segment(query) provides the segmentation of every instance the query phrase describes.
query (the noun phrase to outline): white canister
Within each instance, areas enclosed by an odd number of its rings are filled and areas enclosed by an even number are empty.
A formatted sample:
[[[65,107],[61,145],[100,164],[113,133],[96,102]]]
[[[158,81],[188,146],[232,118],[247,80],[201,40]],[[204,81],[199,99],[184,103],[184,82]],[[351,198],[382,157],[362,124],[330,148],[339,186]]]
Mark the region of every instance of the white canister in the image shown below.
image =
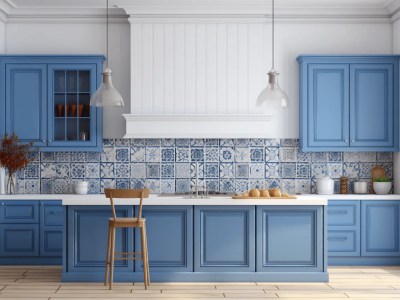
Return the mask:
[[[79,181],[81,182],[77,182],[75,186],[75,190],[76,194],[87,194],[88,192],[88,182],[86,181]]]
[[[1,167],[0,168],[0,194],[6,194],[6,172],[5,168]]]
[[[334,193],[334,180],[329,178],[330,177],[325,177],[317,180],[317,190],[318,194],[330,195]]]
[[[366,182],[354,182],[354,193],[357,194],[366,194],[368,191],[368,183]]]

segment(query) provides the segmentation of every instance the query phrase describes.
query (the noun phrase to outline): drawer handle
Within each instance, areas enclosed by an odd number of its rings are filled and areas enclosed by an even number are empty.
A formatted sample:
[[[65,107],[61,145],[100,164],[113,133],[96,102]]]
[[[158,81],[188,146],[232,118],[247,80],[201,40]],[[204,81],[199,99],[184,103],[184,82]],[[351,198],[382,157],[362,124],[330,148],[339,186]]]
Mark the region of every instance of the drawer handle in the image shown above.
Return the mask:
[[[345,241],[349,238],[345,237],[328,237],[328,240],[331,241]]]
[[[48,214],[54,215],[58,215],[62,214],[62,211],[52,211]]]
[[[334,210],[332,211],[328,211],[328,214],[333,215],[345,215],[349,212],[346,210]]]

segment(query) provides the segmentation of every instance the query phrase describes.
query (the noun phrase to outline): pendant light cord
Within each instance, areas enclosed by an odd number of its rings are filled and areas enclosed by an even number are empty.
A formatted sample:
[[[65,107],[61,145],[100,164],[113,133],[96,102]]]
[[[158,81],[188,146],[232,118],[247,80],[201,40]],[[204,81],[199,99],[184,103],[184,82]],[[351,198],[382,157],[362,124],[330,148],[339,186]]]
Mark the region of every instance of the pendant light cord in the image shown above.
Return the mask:
[[[109,62],[108,64],[109,56],[109,0],[106,0],[107,9],[106,10],[106,64],[107,70],[109,67]]]
[[[274,17],[275,19],[274,10],[274,0],[272,0],[272,69],[274,69]]]

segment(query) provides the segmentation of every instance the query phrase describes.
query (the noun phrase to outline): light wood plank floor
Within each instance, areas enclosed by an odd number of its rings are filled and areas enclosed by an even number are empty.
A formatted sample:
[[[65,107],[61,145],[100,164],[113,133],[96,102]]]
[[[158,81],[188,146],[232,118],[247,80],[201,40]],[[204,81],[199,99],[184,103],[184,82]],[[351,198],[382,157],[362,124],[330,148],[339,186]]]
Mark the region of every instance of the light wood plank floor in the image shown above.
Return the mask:
[[[152,283],[150,290],[144,290],[143,283],[116,283],[114,289],[110,291],[100,283],[60,283],[61,267],[40,267],[20,266],[16,267],[0,266],[0,300],[9,299],[15,300],[20,299],[45,300],[56,299],[61,300],[98,299],[119,300],[128,298],[135,299],[198,299],[205,300],[226,298],[231,299],[265,299],[284,298],[292,300],[323,299],[333,300],[350,298],[359,300],[366,299],[400,299],[400,266],[392,267],[335,267],[329,268],[330,278],[330,283],[283,283],[279,282],[271,283],[254,282],[248,283]]]

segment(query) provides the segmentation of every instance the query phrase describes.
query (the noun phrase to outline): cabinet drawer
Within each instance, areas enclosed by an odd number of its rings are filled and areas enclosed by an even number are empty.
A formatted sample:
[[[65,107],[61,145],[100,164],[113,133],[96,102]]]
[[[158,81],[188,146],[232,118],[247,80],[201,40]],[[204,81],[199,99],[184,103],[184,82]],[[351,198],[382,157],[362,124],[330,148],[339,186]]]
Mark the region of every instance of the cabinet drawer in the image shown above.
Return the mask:
[[[2,201],[0,207],[0,223],[39,223],[39,205],[38,201],[27,201],[21,200],[23,201]]]
[[[359,201],[346,201],[344,204],[342,200],[340,204],[336,204],[338,201],[331,203],[330,200],[327,212],[328,216],[328,226],[356,226],[359,221]]]
[[[356,256],[360,254],[359,248],[359,244],[357,236],[357,232],[354,230],[328,230],[327,241],[328,239],[328,256]]]
[[[62,203],[57,203],[60,201],[51,201],[47,202],[41,202],[40,208],[41,218],[41,226],[58,226],[63,225],[63,208],[61,204]]]

